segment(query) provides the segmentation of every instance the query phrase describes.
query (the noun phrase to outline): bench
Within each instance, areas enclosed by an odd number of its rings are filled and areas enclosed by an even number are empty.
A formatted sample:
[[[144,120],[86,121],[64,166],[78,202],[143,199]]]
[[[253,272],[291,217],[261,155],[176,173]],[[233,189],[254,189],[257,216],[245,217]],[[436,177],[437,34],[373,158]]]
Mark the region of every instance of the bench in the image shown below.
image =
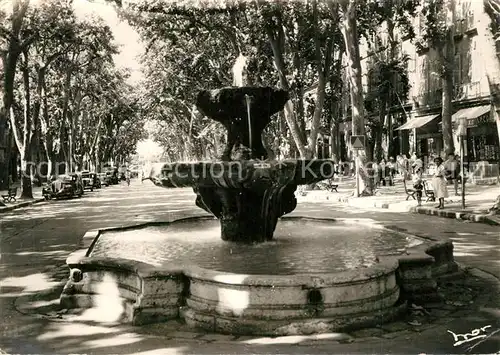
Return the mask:
[[[408,189],[406,183],[406,179],[403,179],[403,183],[405,192],[407,196],[406,199],[407,202],[411,196],[415,201],[415,195],[417,191],[413,189]]]
[[[423,180],[422,183],[425,195],[427,197],[426,202],[434,202],[435,200],[435,194],[433,190],[428,188],[427,183],[427,181]]]
[[[6,202],[15,202],[16,200],[17,191],[17,187],[13,188],[9,188],[8,190],[8,193],[4,195],[1,195],[5,203]]]
[[[332,179],[328,179],[319,183],[318,185],[322,186],[325,189],[330,192],[332,192],[334,191],[338,193],[337,187],[338,189],[338,184],[335,184]]]

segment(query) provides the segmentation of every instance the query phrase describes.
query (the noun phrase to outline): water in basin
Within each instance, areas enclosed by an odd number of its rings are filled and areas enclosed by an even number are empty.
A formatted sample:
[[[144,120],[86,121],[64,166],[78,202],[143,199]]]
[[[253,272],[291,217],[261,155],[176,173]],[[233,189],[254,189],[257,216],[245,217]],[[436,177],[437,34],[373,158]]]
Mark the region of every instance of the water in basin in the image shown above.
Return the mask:
[[[220,226],[218,220],[202,218],[157,226],[150,226],[118,231],[106,231],[101,234],[92,251],[91,257],[101,256],[122,258],[140,261],[158,266],[169,265],[195,264],[201,267],[219,271],[247,274],[266,274],[283,275],[309,273],[328,273],[368,267],[376,263],[376,258],[386,255],[398,255],[404,253],[406,248],[423,243],[420,239],[408,237],[366,223],[290,218],[282,219],[278,224],[272,241],[253,245],[225,242],[220,239]]]

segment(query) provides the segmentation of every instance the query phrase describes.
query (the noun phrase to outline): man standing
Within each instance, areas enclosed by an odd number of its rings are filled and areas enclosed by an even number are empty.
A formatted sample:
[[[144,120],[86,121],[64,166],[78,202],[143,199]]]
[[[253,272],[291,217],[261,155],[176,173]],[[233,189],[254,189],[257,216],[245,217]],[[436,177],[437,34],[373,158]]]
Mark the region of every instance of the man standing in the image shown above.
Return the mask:
[[[125,173],[125,178],[128,186],[130,185],[131,173],[129,169],[127,168],[126,172]]]
[[[459,196],[458,191],[458,180],[460,176],[460,165],[454,153],[449,151],[448,156],[446,162],[444,163],[446,171],[444,172],[446,173],[445,177],[447,181],[452,182],[453,182],[454,186],[455,196]]]

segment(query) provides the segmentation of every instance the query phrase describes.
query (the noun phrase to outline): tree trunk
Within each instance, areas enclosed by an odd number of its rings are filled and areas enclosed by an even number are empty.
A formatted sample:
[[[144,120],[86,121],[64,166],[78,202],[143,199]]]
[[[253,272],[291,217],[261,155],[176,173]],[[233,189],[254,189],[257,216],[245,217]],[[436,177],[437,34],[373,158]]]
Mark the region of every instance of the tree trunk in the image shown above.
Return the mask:
[[[25,152],[21,152],[21,166],[22,180],[21,178],[22,183],[21,187],[22,191],[21,194],[21,198],[26,198],[33,199],[32,186],[32,166],[29,157],[27,157]]]
[[[300,134],[301,142],[307,142],[306,129],[305,119],[304,96],[304,85],[303,72],[302,61],[299,54],[295,52],[293,60],[293,69],[297,76],[294,79],[296,83],[295,93],[291,93],[295,95],[295,99],[294,116],[298,126]]]
[[[272,28],[266,23],[265,29],[272,48],[274,60],[278,73],[281,87],[285,90],[290,91],[290,86],[286,74],[286,70],[283,51],[281,44],[284,36],[281,24],[278,25],[278,36],[277,39]],[[287,123],[296,146],[302,158],[306,158],[308,154],[305,143],[302,139],[301,132],[298,124],[296,118],[292,101],[290,99],[285,105],[284,110]]]
[[[443,89],[442,100],[442,123],[443,145],[443,149],[446,154],[455,152],[452,130],[452,119],[453,109],[452,104],[454,88],[453,75],[455,67],[454,64],[455,51],[454,38],[454,12],[455,8],[454,4],[454,0],[447,0],[446,4],[447,18],[447,25],[446,42],[440,54],[443,71],[442,76],[442,85]]]
[[[359,38],[357,30],[356,13],[356,1],[342,0],[339,3],[343,13],[343,17],[341,23],[341,30],[344,41],[348,64],[351,104],[352,110],[352,135],[365,135],[364,112],[364,108],[362,86],[362,77],[360,56],[359,47]],[[354,196],[358,198],[360,192],[364,195],[373,195],[373,181],[366,174],[362,176],[362,185],[360,181],[360,189],[354,191]],[[359,154],[356,158],[358,167],[363,166],[363,159]]]
[[[38,186],[41,186],[42,179],[40,173],[40,142],[41,138],[40,125],[40,119],[42,108],[42,101],[44,93],[45,71],[45,67],[37,69],[36,95],[34,99],[32,115],[32,132],[30,140],[31,159],[36,163],[33,167],[35,170],[35,175],[38,179]]]
[[[11,147],[10,152],[10,176],[12,180],[12,182],[16,182],[16,184],[19,180],[18,173],[18,169],[17,169],[19,157],[19,152],[16,145],[15,145],[13,136],[11,133],[9,136],[9,143]]]
[[[0,189],[6,188],[8,181],[8,174],[9,170],[7,157],[11,148],[9,145],[9,132],[4,131],[7,125],[7,122],[10,121],[9,115],[13,101],[14,83],[18,54],[15,59],[8,55],[2,58],[4,68],[3,93],[2,97],[3,103],[2,107],[0,109],[0,149],[4,150],[4,154],[0,154]]]
[[[375,128],[374,131],[374,158],[376,162],[380,162],[384,156],[384,151],[382,146],[383,136],[383,126],[381,123],[377,123]],[[382,117],[382,112],[381,115]]]
[[[32,131],[32,126],[30,100],[30,87],[29,64],[28,51],[23,52],[24,61],[22,71],[25,94],[24,107],[24,119],[22,144],[18,145],[18,148],[21,153],[22,188],[21,195],[22,198],[33,198],[32,187],[32,157],[31,140],[33,136]]]
[[[356,1],[352,1],[342,0],[341,4],[344,14],[341,25],[341,31],[344,39],[346,52],[348,63],[350,91],[352,110],[352,135],[365,135],[364,114],[364,109],[362,87],[362,77],[360,56],[359,47],[359,37],[357,32],[356,13]]]
[[[66,121],[68,119],[69,103],[70,99],[71,81],[72,69],[68,68],[66,72],[65,83],[64,81],[63,98],[62,113],[61,117],[60,140],[61,149],[65,157],[65,161],[67,165],[65,171],[67,173],[72,171],[71,166],[71,155],[72,151],[68,150],[71,145],[71,142],[68,142],[70,137],[71,123],[69,128]],[[68,147],[65,146],[65,142],[69,143]]]
[[[9,162],[6,158],[10,156],[11,144],[10,132],[6,133],[7,123],[12,121],[10,117],[12,104],[14,99],[14,85],[16,70],[16,66],[23,47],[27,43],[20,43],[19,36],[27,9],[29,5],[29,1],[14,0],[12,3],[12,14],[11,19],[12,23],[7,46],[7,51],[1,55],[3,70],[3,85],[2,104],[0,110],[0,150],[3,150],[0,154],[0,189],[6,188],[8,184],[9,168]],[[0,206],[4,204],[0,202]]]
[[[43,144],[45,149],[46,159],[48,164],[47,169],[47,178],[51,176],[60,173],[56,170],[57,156],[54,147],[54,138],[52,133],[49,133],[49,116],[47,99],[46,94],[46,85],[45,81],[43,81],[41,97],[40,127],[40,130]]]
[[[330,125],[330,132],[331,140],[330,138],[331,154],[331,159],[336,162],[340,162],[340,141],[339,120],[340,122],[339,115],[339,100],[332,100],[332,106],[331,110],[332,114]],[[331,81],[330,83],[331,87],[332,85]],[[333,91],[333,86],[331,91]]]
[[[57,159],[55,154],[53,150],[50,146],[49,144],[45,144],[46,157],[48,165],[47,169],[47,173],[48,177],[55,175],[59,172],[56,171],[56,161]]]
[[[321,124],[321,117],[322,115],[325,97],[325,89],[328,76],[329,78],[333,48],[333,37],[327,40],[324,63],[323,62],[320,42],[318,37],[319,31],[317,28],[318,24],[317,1],[313,1],[313,9],[315,28],[314,34],[315,50],[315,54],[318,76],[318,82],[315,105],[307,147],[311,156],[316,156],[316,152],[318,132]]]
[[[98,123],[97,128],[95,132],[95,135],[91,141],[91,145],[89,149],[89,155],[91,158],[91,160],[94,164],[94,169],[96,172],[100,172],[100,167],[98,167],[98,155],[97,153],[99,148],[100,140],[100,131],[103,123],[103,119],[102,115],[100,115]]]
[[[332,102],[331,113],[332,111],[331,123],[330,127],[331,135],[331,147],[332,159],[338,163],[341,159],[341,146],[340,123],[342,120],[342,101],[339,97],[342,91],[342,80],[339,79],[342,68],[343,49],[341,49],[338,54],[337,58],[338,58],[335,64],[335,72],[330,74],[330,86],[331,92],[335,94],[335,98]]]
[[[443,151],[447,154],[454,153],[454,143],[452,133],[452,107],[453,85],[453,80],[451,75],[442,79],[443,92],[442,95],[442,122],[443,144]]]
[[[389,44],[389,61],[395,60],[397,55],[397,47],[398,43],[395,39],[395,30],[394,11],[395,4],[390,0],[385,2],[385,8],[387,15],[386,21]],[[393,118],[392,114],[386,114],[386,133],[386,144],[387,150],[385,158],[387,159],[395,156],[394,148],[393,133]],[[394,101],[393,99],[396,94],[397,96],[397,86],[398,78],[396,74],[392,72],[391,77],[391,86],[386,103],[390,102],[389,105],[392,106]],[[385,107],[385,111],[387,112],[387,107]]]
[[[102,172],[101,165],[99,150],[100,149],[96,149],[94,155],[94,160],[96,172],[100,173]],[[96,143],[99,144],[99,143],[100,142]]]

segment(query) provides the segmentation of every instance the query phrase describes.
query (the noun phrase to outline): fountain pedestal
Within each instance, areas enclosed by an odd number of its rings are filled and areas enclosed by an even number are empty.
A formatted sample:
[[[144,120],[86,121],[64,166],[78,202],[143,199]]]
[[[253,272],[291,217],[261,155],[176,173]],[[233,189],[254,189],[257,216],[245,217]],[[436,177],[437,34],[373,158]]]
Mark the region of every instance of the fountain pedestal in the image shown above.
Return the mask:
[[[221,228],[221,238],[226,241],[241,242],[260,242],[271,240],[279,217],[294,210],[297,203],[294,194],[295,187],[292,185],[283,185],[285,186],[270,187],[264,191],[244,190],[230,190],[222,188],[199,188],[197,192],[198,196],[196,203],[198,206],[213,214],[220,220]]]
[[[231,87],[199,93],[196,104],[199,110],[208,117],[223,124],[227,131],[227,144],[220,162],[187,164],[179,163],[163,165],[159,171],[151,171],[150,179],[157,185],[164,187],[192,186],[197,196],[196,205],[217,217],[221,224],[221,239],[228,241],[252,243],[271,240],[279,218],[295,209],[297,203],[294,193],[299,184],[310,184],[333,176],[333,166],[331,160],[308,160],[268,161],[268,154],[262,143],[262,132],[269,123],[272,115],[282,110],[289,97],[287,91],[264,87]]]

